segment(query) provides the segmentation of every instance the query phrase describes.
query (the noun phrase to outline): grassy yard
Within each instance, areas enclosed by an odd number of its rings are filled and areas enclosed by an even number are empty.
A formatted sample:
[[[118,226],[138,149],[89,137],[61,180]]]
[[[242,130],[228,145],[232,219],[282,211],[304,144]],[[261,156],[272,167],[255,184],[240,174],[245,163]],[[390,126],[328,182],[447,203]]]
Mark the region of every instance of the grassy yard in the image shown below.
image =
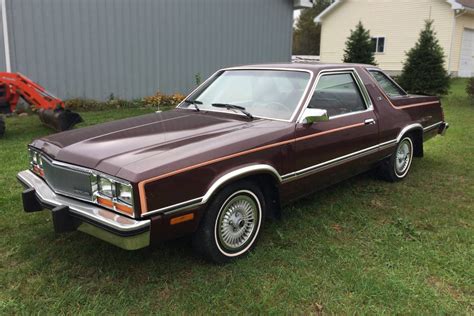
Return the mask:
[[[451,125],[446,137],[437,137],[426,144],[424,158],[415,160],[410,176],[403,183],[392,184],[380,181],[369,174],[362,175],[321,192],[284,209],[284,220],[268,223],[255,251],[242,260],[222,267],[209,264],[194,256],[188,239],[173,241],[151,249],[127,252],[79,232],[61,235],[54,234],[49,212],[23,214],[20,198],[21,187],[15,179],[16,173],[27,166],[26,146],[31,139],[48,133],[36,117],[7,118],[7,134],[0,141],[0,160],[2,164],[0,181],[0,314],[25,313],[72,314],[213,313],[325,313],[474,314],[474,106],[469,106],[464,90],[465,81],[458,80],[453,83],[452,94],[444,100],[446,116]],[[148,110],[125,110],[81,113],[88,124],[146,113]]]

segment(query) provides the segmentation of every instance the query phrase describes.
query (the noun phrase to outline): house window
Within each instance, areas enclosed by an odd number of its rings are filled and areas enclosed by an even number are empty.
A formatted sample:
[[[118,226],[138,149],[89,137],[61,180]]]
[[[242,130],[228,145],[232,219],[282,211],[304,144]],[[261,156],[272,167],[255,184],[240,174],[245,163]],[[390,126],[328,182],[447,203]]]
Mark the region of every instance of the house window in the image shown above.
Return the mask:
[[[385,43],[385,37],[374,37],[370,40],[372,40],[372,46],[373,52],[378,53],[384,53]]]

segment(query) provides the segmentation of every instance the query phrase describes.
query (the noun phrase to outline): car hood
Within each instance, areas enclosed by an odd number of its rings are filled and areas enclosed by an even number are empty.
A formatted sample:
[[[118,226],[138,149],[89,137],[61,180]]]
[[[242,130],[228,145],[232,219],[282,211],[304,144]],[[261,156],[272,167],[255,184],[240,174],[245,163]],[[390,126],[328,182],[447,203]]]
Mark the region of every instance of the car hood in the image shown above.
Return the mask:
[[[290,123],[258,119],[250,121],[245,118],[235,115],[211,113],[200,113],[188,110],[182,110],[178,109],[161,113],[155,113],[50,135],[34,141],[31,145],[44,152],[50,157],[56,160],[92,169],[134,182],[138,182],[146,178],[211,159],[223,156],[261,145],[269,141],[285,137],[285,127],[289,127]]]

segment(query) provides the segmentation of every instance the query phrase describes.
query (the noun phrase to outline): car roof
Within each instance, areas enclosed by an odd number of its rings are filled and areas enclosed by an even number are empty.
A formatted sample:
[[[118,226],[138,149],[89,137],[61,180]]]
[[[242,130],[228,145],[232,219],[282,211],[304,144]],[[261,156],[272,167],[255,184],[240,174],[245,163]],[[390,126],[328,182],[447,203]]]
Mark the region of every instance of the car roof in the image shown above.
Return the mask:
[[[250,68],[269,69],[273,69],[277,68],[282,69],[294,69],[311,71],[317,73],[322,70],[329,69],[359,68],[378,68],[372,65],[361,64],[341,63],[303,63],[295,62],[293,63],[283,63],[261,64],[256,64],[244,65],[235,67],[225,68],[226,69],[246,69]]]

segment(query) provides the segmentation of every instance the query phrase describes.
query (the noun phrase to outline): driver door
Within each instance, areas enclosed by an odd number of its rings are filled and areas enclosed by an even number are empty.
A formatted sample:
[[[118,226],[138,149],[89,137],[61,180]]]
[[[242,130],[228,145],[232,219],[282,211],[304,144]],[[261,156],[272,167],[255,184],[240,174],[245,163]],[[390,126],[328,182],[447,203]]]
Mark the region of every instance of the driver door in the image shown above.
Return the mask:
[[[299,191],[304,194],[310,191],[314,191],[355,174],[367,168],[375,161],[378,141],[378,130],[377,117],[373,110],[370,98],[355,70],[341,71],[325,71],[320,77],[315,90],[307,108],[326,110],[329,118],[325,121],[315,122],[311,124],[298,122],[296,126],[294,148],[296,171],[294,178],[295,190]],[[303,117],[298,121],[302,121]]]

